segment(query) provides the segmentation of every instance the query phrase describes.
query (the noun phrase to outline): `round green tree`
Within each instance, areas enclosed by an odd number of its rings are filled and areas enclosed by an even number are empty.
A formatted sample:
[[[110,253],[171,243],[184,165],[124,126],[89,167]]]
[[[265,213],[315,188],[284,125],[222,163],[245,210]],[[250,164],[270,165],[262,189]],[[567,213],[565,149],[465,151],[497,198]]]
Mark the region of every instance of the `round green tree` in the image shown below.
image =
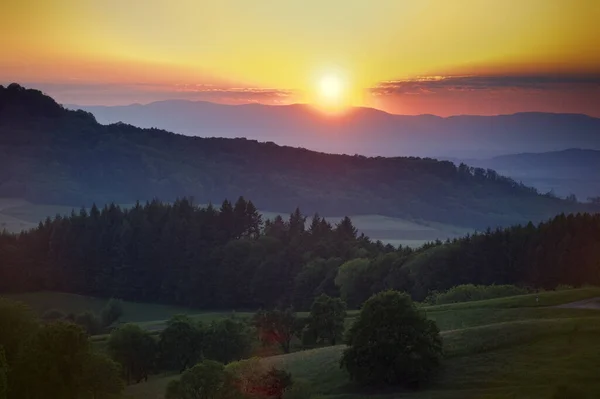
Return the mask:
[[[348,349],[346,349],[341,360],[341,366],[348,371],[352,380],[365,385],[399,385],[411,388],[415,388],[429,380],[440,365],[442,354],[442,342],[437,326],[418,311],[407,294],[394,291],[386,291],[373,296],[365,302],[359,316],[349,331],[347,338]]]
[[[169,383],[165,395],[165,399],[220,399],[225,394],[225,373],[223,364],[210,360],[206,360],[197,364],[193,367],[185,371],[178,380],[174,380]]]

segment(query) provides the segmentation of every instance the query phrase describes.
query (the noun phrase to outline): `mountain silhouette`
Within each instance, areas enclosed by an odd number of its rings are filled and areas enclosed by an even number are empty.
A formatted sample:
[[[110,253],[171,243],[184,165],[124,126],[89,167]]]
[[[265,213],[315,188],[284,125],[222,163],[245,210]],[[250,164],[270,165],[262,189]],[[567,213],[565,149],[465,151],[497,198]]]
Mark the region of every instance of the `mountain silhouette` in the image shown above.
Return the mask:
[[[145,128],[154,127],[192,136],[211,137],[242,137],[325,152],[374,156],[415,156],[471,158],[488,158],[511,153],[556,151],[571,148],[600,149],[600,119],[578,114],[526,113],[494,116],[473,116],[463,115],[443,118],[431,115],[410,116],[389,114],[372,108],[350,108],[343,114],[331,115],[306,105],[273,106],[256,104],[240,105],[229,105],[181,100],[171,100],[151,103],[146,105],[80,107],[73,105],[67,107],[74,109],[81,109],[93,113],[101,124],[122,122]]]
[[[208,138],[190,137],[156,129],[144,129],[121,123],[101,125],[88,112],[67,110],[40,92],[11,84],[8,88],[0,87],[0,197],[17,197],[36,202],[76,205],[111,202],[126,203],[155,198],[170,201],[178,197],[191,196],[199,203],[220,203],[224,198],[234,199],[241,195],[252,200],[261,209],[288,213],[298,205],[306,213],[318,212],[328,215],[376,214],[480,228],[542,220],[558,213],[594,210],[591,205],[578,204],[539,194],[534,190],[490,170],[469,168],[465,165],[455,166],[452,162],[412,157],[371,157],[328,154],[244,139]],[[386,114],[376,113],[386,119]]]

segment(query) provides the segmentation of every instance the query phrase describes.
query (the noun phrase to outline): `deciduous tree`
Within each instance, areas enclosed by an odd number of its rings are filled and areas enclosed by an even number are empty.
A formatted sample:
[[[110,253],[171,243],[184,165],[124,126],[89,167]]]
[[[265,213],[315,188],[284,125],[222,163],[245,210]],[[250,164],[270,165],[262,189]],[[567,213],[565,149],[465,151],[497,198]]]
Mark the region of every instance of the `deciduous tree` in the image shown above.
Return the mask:
[[[350,329],[347,342],[348,346],[341,359],[341,366],[348,371],[352,380],[368,385],[384,384],[416,387],[430,380],[440,365],[442,353],[442,341],[437,326],[418,311],[408,295],[394,291],[387,291],[375,295],[366,301],[357,319]]]

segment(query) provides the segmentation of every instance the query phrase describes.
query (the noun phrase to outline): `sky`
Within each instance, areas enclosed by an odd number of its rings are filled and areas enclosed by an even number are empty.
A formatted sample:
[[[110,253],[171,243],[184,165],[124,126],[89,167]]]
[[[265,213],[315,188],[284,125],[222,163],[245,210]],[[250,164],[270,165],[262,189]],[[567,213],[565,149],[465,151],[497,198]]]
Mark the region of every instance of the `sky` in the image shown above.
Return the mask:
[[[0,84],[17,83],[42,90],[64,104],[93,105],[118,105],[170,99],[202,100],[234,104],[256,102],[267,104],[310,103],[325,108],[342,109],[348,106],[369,106],[400,114],[434,114],[444,116],[459,114],[502,114],[526,111],[586,113],[600,118],[600,1],[594,0],[163,0],[2,0],[0,32]]]

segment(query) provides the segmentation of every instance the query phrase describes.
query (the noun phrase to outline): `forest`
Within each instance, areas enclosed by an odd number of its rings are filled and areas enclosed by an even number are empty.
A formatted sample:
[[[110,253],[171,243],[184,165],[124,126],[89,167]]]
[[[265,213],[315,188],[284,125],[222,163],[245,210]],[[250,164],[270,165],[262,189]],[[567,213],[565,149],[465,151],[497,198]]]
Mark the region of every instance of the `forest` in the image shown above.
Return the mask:
[[[358,234],[350,218],[346,217],[333,224],[317,215],[307,219],[298,208],[286,219],[279,217],[264,222],[252,202],[241,197],[234,203],[224,200],[220,207],[195,205],[189,198],[180,199],[171,204],[156,200],[124,209],[113,204],[100,208],[82,209],[66,217],[48,218],[35,229],[18,235],[5,233],[0,234],[0,292],[49,290],[136,301],[175,304],[204,309],[252,309],[291,305],[298,310],[308,309],[314,298],[322,294],[343,298],[350,308],[357,308],[373,294],[389,289],[408,292],[416,301],[422,301],[431,293],[462,284],[514,284],[522,287],[552,289],[559,285],[600,284],[600,214],[560,215],[539,225],[529,224],[487,231],[451,241],[430,243],[416,249],[386,245]]]
[[[529,222],[537,223],[562,212],[593,212],[598,209],[598,204],[582,204],[555,198],[552,193],[540,194],[536,190],[490,170],[425,158],[403,157],[386,158],[328,154],[242,139],[188,137],[156,129],[143,129],[121,123],[101,126],[89,112],[67,110],[40,92],[12,84],[0,89],[0,197],[22,198],[37,203],[76,206],[111,203],[124,204],[155,198],[170,202],[177,198],[192,197],[199,203],[219,203],[225,198],[250,197],[258,209],[287,213],[298,207],[310,214],[337,215],[377,214],[414,220],[424,220],[480,229]]]

